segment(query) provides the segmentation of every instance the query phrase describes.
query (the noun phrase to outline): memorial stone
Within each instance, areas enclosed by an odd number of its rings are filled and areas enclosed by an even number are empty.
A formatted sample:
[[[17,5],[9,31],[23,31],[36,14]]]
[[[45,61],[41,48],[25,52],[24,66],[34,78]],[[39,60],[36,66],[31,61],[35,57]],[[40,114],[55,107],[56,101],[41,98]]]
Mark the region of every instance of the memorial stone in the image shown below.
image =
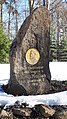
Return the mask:
[[[48,93],[50,88],[50,84],[51,76],[49,66],[49,59],[50,41],[50,35],[49,31],[50,25],[49,13],[47,9],[43,6],[39,6],[41,7],[35,9],[32,13],[32,14],[28,16],[24,22],[19,30],[19,31],[16,37],[12,43],[10,49],[10,79],[7,86],[7,92],[16,95],[32,95]]]

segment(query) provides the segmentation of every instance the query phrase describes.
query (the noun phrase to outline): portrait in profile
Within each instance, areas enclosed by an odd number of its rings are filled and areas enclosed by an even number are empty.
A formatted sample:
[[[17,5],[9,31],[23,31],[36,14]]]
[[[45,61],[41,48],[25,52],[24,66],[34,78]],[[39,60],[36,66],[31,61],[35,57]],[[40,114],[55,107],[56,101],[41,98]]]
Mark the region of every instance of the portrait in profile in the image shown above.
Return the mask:
[[[37,63],[39,61],[40,57],[40,55],[37,49],[33,48],[32,48],[28,50],[26,54],[26,60],[29,64],[33,65]]]

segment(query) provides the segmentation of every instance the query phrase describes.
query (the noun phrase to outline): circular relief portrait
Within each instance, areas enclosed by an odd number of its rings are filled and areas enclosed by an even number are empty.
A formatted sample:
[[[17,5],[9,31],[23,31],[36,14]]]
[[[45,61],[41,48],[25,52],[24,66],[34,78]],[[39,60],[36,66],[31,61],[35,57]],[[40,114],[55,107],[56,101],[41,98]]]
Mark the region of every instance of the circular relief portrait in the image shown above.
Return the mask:
[[[34,65],[39,61],[40,57],[40,55],[37,49],[33,48],[30,48],[26,53],[26,60],[29,64]]]

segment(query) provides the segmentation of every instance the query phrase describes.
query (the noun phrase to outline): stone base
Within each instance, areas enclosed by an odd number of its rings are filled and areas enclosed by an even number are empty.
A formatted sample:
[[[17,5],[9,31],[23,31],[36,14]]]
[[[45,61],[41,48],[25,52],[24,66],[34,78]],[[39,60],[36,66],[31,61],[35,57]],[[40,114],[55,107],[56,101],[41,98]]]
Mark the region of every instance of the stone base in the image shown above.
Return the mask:
[[[16,95],[35,95],[42,94],[49,93],[50,88],[50,84],[48,80],[46,80],[46,78],[43,80],[28,80],[27,82],[23,82],[23,84],[26,83],[26,87],[23,86],[17,83],[15,84],[13,84],[9,85],[11,84],[3,85],[2,89],[3,88],[6,93]],[[45,81],[44,82],[44,80],[45,80]],[[47,85],[47,86],[46,87],[46,85]]]
[[[15,96],[16,96],[19,95],[17,96],[23,95],[27,95],[26,91],[22,86],[17,84],[18,85],[12,85],[6,84],[8,85],[3,85],[2,87],[5,92],[9,94],[11,94]]]

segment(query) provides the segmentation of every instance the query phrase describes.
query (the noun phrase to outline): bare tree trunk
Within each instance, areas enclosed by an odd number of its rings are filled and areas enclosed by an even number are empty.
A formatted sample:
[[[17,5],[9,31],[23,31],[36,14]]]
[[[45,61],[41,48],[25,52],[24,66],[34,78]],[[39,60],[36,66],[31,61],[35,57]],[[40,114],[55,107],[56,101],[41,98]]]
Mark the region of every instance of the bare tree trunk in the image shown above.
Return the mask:
[[[18,31],[18,19],[17,21],[18,17],[16,13],[16,35]]]
[[[48,0],[46,0],[46,6],[48,9]]]
[[[8,38],[10,35],[10,10],[9,8],[9,13],[8,24]],[[10,5],[11,7],[11,3],[10,1]]]
[[[29,0],[29,4],[30,14],[31,14],[33,10],[34,0]]]
[[[0,0],[0,26],[4,25],[1,23],[3,22],[2,19],[2,9],[3,9],[2,5],[4,4],[5,0]]]
[[[43,0],[43,6],[45,6],[45,0]]]
[[[59,12],[57,10],[57,59],[59,62],[60,59],[60,57],[59,54],[60,56],[59,51]]]
[[[26,17],[26,0],[25,2],[25,19]]]
[[[15,8],[15,12],[16,24],[15,28],[16,26],[16,35],[18,31],[18,12],[16,8],[16,2],[14,0]]]
[[[2,26],[2,4],[0,4],[0,26]]]

